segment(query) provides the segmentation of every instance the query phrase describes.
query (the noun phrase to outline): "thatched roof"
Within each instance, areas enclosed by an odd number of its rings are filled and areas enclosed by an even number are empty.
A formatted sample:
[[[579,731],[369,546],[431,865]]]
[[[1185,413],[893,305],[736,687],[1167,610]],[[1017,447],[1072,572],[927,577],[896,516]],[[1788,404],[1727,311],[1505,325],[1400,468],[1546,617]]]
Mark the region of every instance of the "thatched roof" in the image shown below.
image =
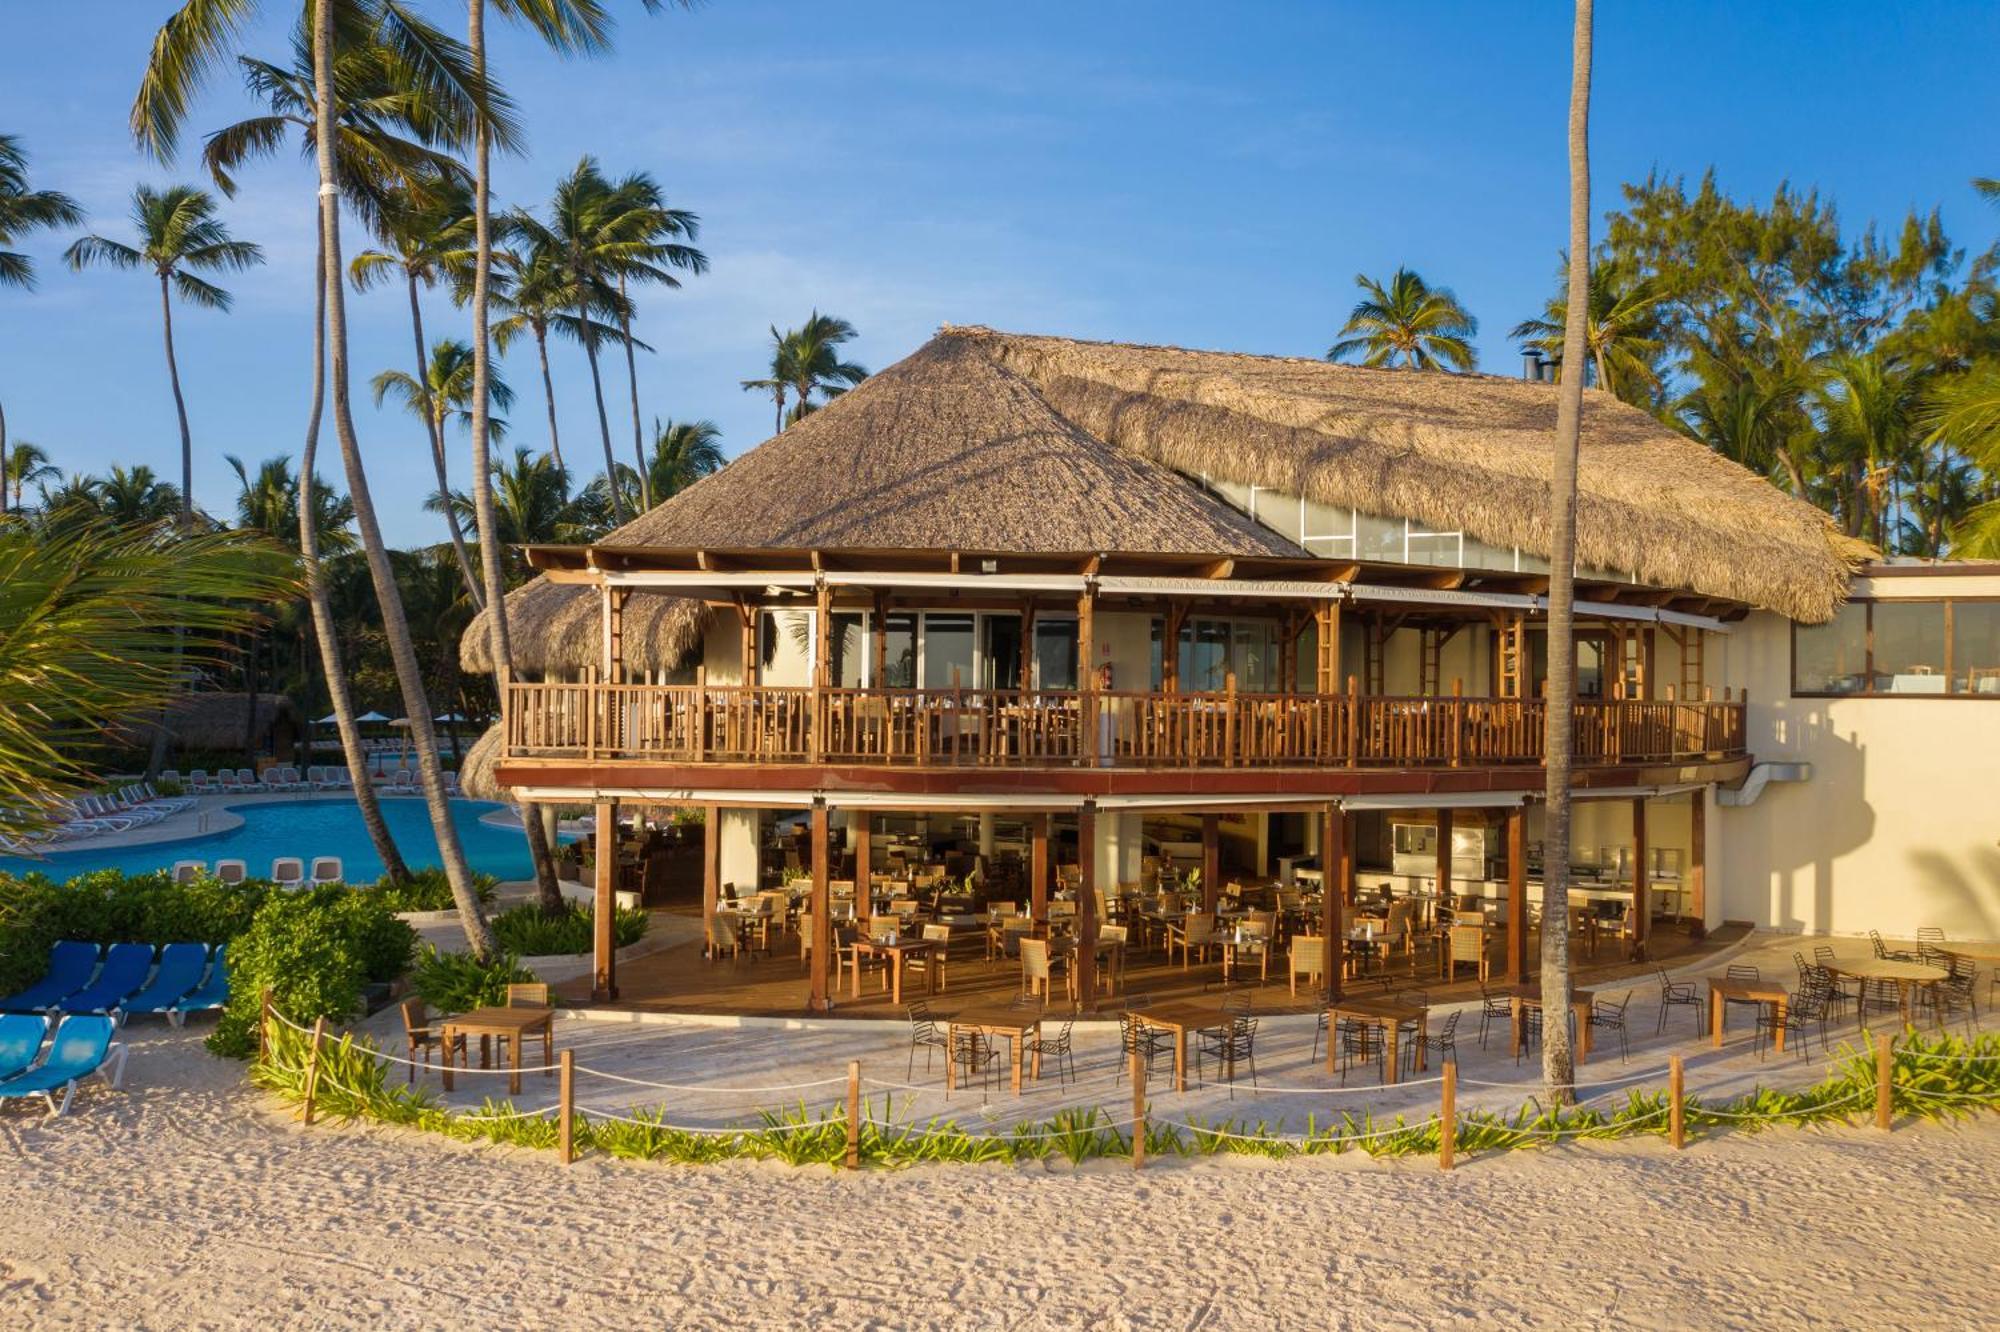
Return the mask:
[[[508,593],[508,620],[515,670],[535,674],[580,670],[600,664],[602,650],[598,592],[594,587],[553,583],[541,576]],[[637,589],[629,596],[624,613],[622,655],[629,668],[648,671],[672,669],[700,644],[710,612],[700,601]],[[461,667],[468,672],[491,673],[494,669],[487,612],[482,610],[471,622],[461,638]]]
[[[504,725],[496,722],[471,745],[461,760],[458,770],[461,790],[470,798],[503,802],[510,799],[509,793],[497,786],[495,779],[497,761],[503,749]]]
[[[185,748],[228,752],[261,748],[279,724],[297,728],[300,713],[289,697],[278,693],[258,693],[253,722],[248,694],[240,691],[191,693],[175,700],[168,708],[164,720],[172,742]],[[129,744],[151,744],[157,718],[133,718],[123,727]],[[246,737],[246,721],[252,725],[250,735]]]
[[[1317,361],[1078,341],[949,326],[917,352],[608,537],[603,544],[691,547],[939,547],[992,550],[1299,554],[1298,549],[1186,479],[1191,474],[1299,494],[1322,503],[1411,519],[1547,558],[1555,387],[1493,376],[1374,370]],[[1807,622],[1828,619],[1844,596],[1849,565],[1866,553],[1816,509],[1605,393],[1586,391],[1576,533],[1580,566],[1632,572],[1642,582],[1770,608]]]

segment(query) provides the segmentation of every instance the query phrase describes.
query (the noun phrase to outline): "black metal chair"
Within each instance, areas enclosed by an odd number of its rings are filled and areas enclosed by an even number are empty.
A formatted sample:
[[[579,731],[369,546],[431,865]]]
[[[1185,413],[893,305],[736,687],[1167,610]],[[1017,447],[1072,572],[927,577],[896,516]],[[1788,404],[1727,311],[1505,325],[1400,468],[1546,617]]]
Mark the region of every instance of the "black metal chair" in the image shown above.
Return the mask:
[[[1952,1015],[1961,1016],[1968,1040],[1975,1034],[1976,1006],[1976,966],[1971,959],[1944,953],[1947,978],[1923,987],[1922,1003],[1931,1011],[1937,1026],[1943,1031]]]
[[[921,1001],[908,1006],[907,1011],[911,1026],[911,1038],[906,1080],[913,1077],[915,1052],[920,1047],[925,1049],[927,1074],[930,1069],[934,1050],[951,1048],[945,1029],[938,1025],[927,1003]]]
[[[1046,1037],[1039,1034],[1026,1038],[1023,1049],[1024,1056],[1033,1056],[1055,1061],[1060,1085],[1066,1086],[1068,1080],[1074,1076],[1073,1053],[1073,1030],[1077,1014],[1073,1009],[1065,1018],[1056,1037]]]
[[[1482,982],[1481,989],[1481,1002],[1479,1043],[1482,1050],[1486,1048],[1490,1026],[1496,1019],[1502,1024],[1503,1030],[1510,1030],[1512,1021],[1512,997],[1504,993],[1495,994]]]
[[[1155,1060],[1163,1056],[1170,1057],[1167,1032],[1142,1024],[1129,1010],[1121,1019],[1121,1053],[1114,1083],[1121,1081],[1135,1054],[1142,1059],[1146,1078],[1149,1083]]]
[[[1762,978],[1758,967],[1746,964],[1737,964],[1726,967],[1727,980],[1761,985]],[[1725,1017],[1728,1007],[1733,1004],[1750,1007],[1754,1013],[1763,1011],[1765,1006],[1761,1001],[1746,999],[1732,998],[1724,996],[1723,1001]]]
[[[1443,1027],[1435,1034],[1425,1034],[1401,1046],[1399,1052],[1409,1076],[1414,1076],[1418,1066],[1420,1049],[1426,1063],[1434,1055],[1440,1064],[1447,1059],[1456,1067],[1457,1061],[1455,1038],[1456,1028],[1463,1014],[1454,1011],[1446,1018]]]
[[[1827,986],[1826,1003],[1830,1014],[1844,1013],[1849,1002],[1860,1003],[1863,993],[1863,983],[1858,979],[1836,975],[1829,969],[1838,964],[1838,955],[1831,946],[1819,945],[1814,948],[1815,964]]]
[[[1342,1017],[1334,1029],[1332,1039],[1336,1041],[1339,1052],[1339,1073],[1341,1083],[1344,1087],[1348,1069],[1356,1062],[1374,1062],[1378,1069],[1378,1081],[1383,1079],[1386,1054],[1386,1044],[1379,1026]]]
[[[1247,1063],[1255,1088],[1257,1081],[1254,1048],[1258,1020],[1252,1017],[1235,1016],[1225,1026],[1200,1030],[1197,1035],[1195,1056],[1197,1079],[1201,1079],[1205,1057],[1216,1059],[1229,1083],[1231,1100],[1234,1093],[1234,1071],[1237,1065]]]
[[[1656,1036],[1665,1034],[1669,1013],[1673,1007],[1691,1007],[1696,1014],[1697,1034],[1707,1027],[1706,998],[1695,982],[1677,982],[1671,979],[1665,967],[1657,967],[1656,971],[1660,982],[1661,994]]]
[[[981,1076],[986,1087],[990,1090],[997,1086],[998,1071],[1001,1062],[991,1042],[980,1032],[967,1030],[954,1032],[950,1046],[950,1055],[957,1067],[956,1080],[959,1086],[969,1086],[974,1076]]]
[[[1822,1048],[1826,1048],[1826,990],[1823,982],[1816,973],[1793,995],[1780,1016],[1775,1005],[1760,1005],[1756,1029],[1756,1048],[1761,1061],[1767,1045],[1781,1028],[1803,1060],[1809,1048],[1809,1032],[1816,1025],[1819,1030]]]
[[[1629,1062],[1629,1040],[1626,1021],[1626,1014],[1633,992],[1628,990],[1616,1004],[1599,1001],[1592,1003],[1588,1024],[1594,1030],[1616,1031],[1621,1045],[1621,1062]]]

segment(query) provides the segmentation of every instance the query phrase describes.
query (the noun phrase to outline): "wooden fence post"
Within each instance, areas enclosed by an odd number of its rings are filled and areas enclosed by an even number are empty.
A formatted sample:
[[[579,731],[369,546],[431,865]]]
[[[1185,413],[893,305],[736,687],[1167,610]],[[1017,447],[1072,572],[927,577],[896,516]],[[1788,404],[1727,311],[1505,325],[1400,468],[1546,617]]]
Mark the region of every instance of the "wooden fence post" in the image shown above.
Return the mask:
[[[1885,1033],[1877,1033],[1877,1050],[1876,1127],[1886,1131],[1891,1128],[1893,1108],[1892,1077],[1893,1069],[1892,1038]]]
[[[258,1029],[258,1062],[262,1064],[268,1061],[269,1047],[269,1030],[272,1014],[272,991],[269,986],[262,988]]]
[[[325,1024],[324,1016],[315,1019],[306,1067],[302,1118],[304,1125],[309,1126],[314,1122],[315,1102]]]
[[[561,1163],[567,1165],[573,1162],[574,1152],[573,1051],[564,1048],[559,1054],[559,1152]]]
[[[854,1060],[849,1063],[848,1076],[846,1141],[846,1167],[851,1170],[858,1170],[860,1163],[860,1126],[861,1116],[860,1061]]]
[[[1457,1070],[1455,1060],[1446,1060],[1442,1066],[1441,1104],[1440,1113],[1440,1168],[1445,1171],[1453,1170],[1456,1144],[1456,1088]]]
[[[1145,1082],[1146,1074],[1145,1061],[1140,1051],[1136,1049],[1130,1055],[1130,1071],[1133,1081],[1133,1093],[1132,1158],[1135,1171],[1144,1168],[1148,1132]]]
[[[1670,1057],[1669,1094],[1669,1137],[1671,1145],[1676,1151],[1684,1147],[1684,1064],[1682,1055],[1675,1054]]]

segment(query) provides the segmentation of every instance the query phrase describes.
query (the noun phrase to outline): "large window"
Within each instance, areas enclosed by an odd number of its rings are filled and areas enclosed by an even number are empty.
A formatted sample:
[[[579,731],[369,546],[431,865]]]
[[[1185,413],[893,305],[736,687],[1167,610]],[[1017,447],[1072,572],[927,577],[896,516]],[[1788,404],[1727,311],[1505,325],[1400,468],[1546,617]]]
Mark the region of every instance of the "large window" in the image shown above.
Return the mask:
[[[926,689],[975,688],[977,684],[974,667],[974,618],[972,614],[930,612],[924,618],[923,678]]]
[[[2000,699],[2000,601],[1905,600],[1851,601],[1828,624],[1794,626],[1792,693],[1803,696],[1981,696]]]

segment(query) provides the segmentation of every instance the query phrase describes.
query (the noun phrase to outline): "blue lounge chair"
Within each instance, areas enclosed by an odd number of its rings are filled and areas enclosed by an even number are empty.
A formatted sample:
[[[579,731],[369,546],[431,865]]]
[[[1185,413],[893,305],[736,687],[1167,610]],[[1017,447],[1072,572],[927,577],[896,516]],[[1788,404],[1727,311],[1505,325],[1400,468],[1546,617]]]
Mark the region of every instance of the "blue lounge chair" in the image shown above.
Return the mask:
[[[145,986],[154,961],[154,948],[151,944],[121,943],[112,945],[105,955],[104,963],[95,980],[83,989],[68,995],[54,1006],[64,1014],[114,1013],[121,1005]]]
[[[225,1006],[229,997],[229,986],[225,955],[227,945],[218,945],[214,951],[211,965],[206,979],[172,1007],[168,1012],[169,1021],[180,1026],[188,1013],[219,1009]]]
[[[61,999],[82,989],[89,984],[98,964],[99,949],[96,944],[62,940],[52,945],[48,969],[41,980],[14,995],[0,1000],[0,1012],[40,1012],[52,1009]]]
[[[93,1072],[105,1077],[114,1089],[121,1088],[127,1050],[122,1044],[113,1044],[114,1022],[108,1015],[65,1016],[58,1027],[46,1058],[40,1065],[0,1082],[0,1099],[38,1095],[45,1098],[53,1115],[59,1116],[67,1112],[79,1081]],[[60,1103],[55,1097],[61,1091]]]
[[[168,1013],[198,986],[208,968],[208,946],[200,943],[176,943],[166,945],[161,951],[158,968],[151,981],[141,991],[119,1006],[118,1018],[120,1022],[136,1013]]]
[[[34,1062],[48,1029],[47,1017],[39,1014],[0,1014],[0,1079],[13,1076],[29,1068]]]

